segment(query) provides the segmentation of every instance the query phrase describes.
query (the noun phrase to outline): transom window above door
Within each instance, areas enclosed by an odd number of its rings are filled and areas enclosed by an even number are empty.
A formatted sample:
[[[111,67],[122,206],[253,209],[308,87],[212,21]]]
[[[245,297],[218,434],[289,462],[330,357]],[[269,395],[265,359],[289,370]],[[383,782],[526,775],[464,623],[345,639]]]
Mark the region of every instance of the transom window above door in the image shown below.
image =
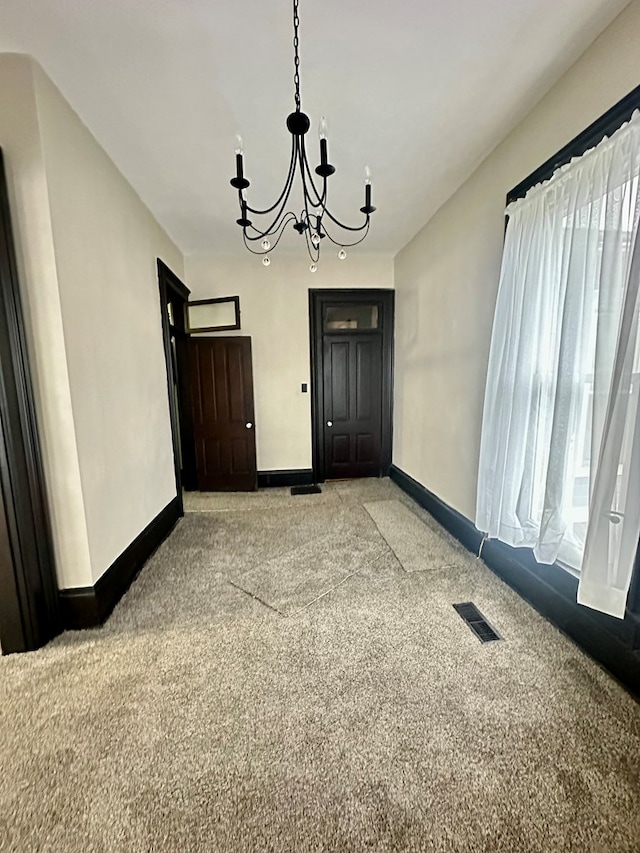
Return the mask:
[[[374,304],[343,304],[325,306],[323,329],[327,331],[333,331],[348,330],[353,331],[379,329],[379,315],[378,306]]]

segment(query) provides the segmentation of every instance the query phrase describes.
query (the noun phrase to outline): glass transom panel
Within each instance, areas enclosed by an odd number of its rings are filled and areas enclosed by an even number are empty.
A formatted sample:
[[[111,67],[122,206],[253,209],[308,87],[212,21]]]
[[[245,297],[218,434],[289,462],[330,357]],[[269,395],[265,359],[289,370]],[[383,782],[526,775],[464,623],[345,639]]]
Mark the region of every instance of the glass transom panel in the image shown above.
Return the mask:
[[[374,304],[340,304],[325,306],[323,329],[327,331],[354,330],[356,331],[378,329],[379,315],[378,306]]]

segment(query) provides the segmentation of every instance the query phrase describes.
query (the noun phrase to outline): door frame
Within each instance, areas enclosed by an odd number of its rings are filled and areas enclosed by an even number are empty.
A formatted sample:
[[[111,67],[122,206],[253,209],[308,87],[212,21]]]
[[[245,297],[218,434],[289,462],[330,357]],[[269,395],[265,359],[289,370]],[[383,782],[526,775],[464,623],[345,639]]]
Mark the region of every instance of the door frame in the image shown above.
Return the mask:
[[[178,277],[159,257],[157,263],[163,341],[174,460],[174,469],[177,495],[180,507],[180,515],[184,514],[183,503],[183,489],[192,490],[196,488],[195,450],[191,425],[188,392],[188,358],[187,349],[189,336],[186,330],[185,314],[190,291]],[[176,366],[179,402],[176,406],[173,382],[172,335],[176,342]],[[169,323],[168,303],[178,307],[174,312],[174,325]],[[182,471],[180,463],[182,454]]]
[[[62,631],[50,522],[27,348],[25,327],[22,309],[3,155],[0,148],[0,483],[1,487],[0,528],[1,551],[0,558],[0,639],[3,654],[36,650]]]
[[[391,289],[374,288],[360,289],[309,289],[309,315],[311,382],[312,463],[315,482],[324,482],[326,478],[325,460],[323,356],[322,340],[323,334],[322,321],[325,305],[338,303],[363,304],[377,303],[381,317],[382,353],[382,418],[380,464],[380,476],[388,476],[392,459],[394,324],[395,291]]]

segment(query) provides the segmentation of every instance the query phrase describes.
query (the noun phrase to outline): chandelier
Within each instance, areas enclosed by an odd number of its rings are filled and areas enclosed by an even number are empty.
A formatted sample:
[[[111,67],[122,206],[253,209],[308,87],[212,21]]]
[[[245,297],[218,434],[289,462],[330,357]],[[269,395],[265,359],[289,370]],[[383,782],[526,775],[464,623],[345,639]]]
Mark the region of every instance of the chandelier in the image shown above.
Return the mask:
[[[339,248],[338,259],[346,259],[346,248],[356,245],[364,240],[369,230],[371,214],[377,209],[371,205],[371,172],[365,168],[365,203],[360,209],[365,221],[356,227],[344,224],[327,208],[328,180],[336,171],[328,159],[327,127],[325,117],[321,118],[319,125],[320,161],[314,171],[318,177],[314,180],[307,156],[305,137],[310,128],[310,118],[301,110],[298,0],[293,0],[294,60],[295,110],[286,118],[286,125],[292,137],[290,165],[283,189],[275,202],[269,207],[261,209],[250,206],[245,195],[250,183],[244,173],[242,138],[238,136],[236,140],[236,176],[229,181],[238,192],[240,216],[236,221],[242,230],[244,244],[249,251],[262,257],[262,263],[267,267],[270,263],[270,253],[278,244],[288,224],[304,239],[311,262],[310,271],[316,273],[322,241],[326,238]],[[295,175],[299,175],[303,193],[302,207],[298,214],[287,209]],[[260,222],[267,225],[264,229],[255,225],[251,217],[261,217]]]

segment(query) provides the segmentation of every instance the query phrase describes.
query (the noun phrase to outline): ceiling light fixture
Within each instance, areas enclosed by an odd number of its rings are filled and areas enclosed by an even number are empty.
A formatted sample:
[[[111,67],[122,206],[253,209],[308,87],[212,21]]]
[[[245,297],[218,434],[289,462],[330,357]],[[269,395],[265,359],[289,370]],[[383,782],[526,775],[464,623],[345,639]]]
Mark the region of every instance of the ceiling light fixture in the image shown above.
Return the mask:
[[[346,258],[345,246],[353,246],[363,241],[369,230],[371,214],[377,209],[371,205],[371,173],[368,166],[365,170],[365,204],[359,209],[365,216],[365,222],[357,227],[348,226],[335,217],[327,207],[328,179],[336,170],[328,161],[327,126],[325,118],[321,118],[319,126],[320,162],[314,171],[322,183],[317,187],[307,159],[305,136],[310,128],[310,118],[301,110],[298,0],[293,0],[295,110],[287,117],[286,125],[292,137],[290,165],[284,187],[274,204],[264,209],[253,208],[248,204],[245,193],[251,182],[244,176],[243,148],[241,136],[236,139],[236,176],[229,182],[238,192],[240,216],[236,221],[242,229],[245,246],[253,253],[262,257],[265,267],[270,263],[269,255],[278,244],[289,222],[300,236],[304,235],[312,272],[316,272],[323,238],[328,237],[331,242],[340,247],[338,257],[342,260]],[[290,194],[297,173],[300,177],[303,191],[303,206],[299,215],[287,209]],[[268,217],[264,231],[254,225],[250,215]],[[334,225],[341,230],[345,239],[337,239],[340,235],[332,233]]]

